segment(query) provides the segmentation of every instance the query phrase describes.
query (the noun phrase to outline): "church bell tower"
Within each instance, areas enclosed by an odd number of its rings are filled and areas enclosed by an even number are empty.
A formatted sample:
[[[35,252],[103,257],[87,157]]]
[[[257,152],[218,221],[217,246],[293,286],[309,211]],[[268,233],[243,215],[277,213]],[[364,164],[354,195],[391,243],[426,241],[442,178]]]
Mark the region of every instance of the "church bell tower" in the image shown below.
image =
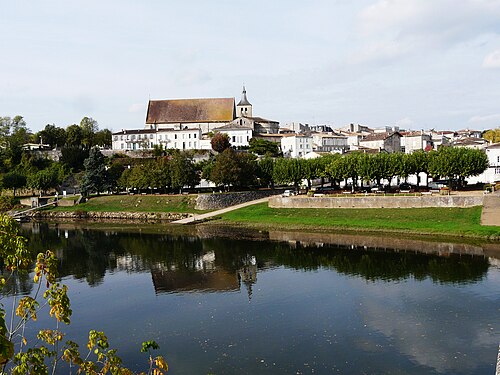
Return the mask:
[[[246,89],[244,85],[243,88],[241,99],[239,103],[237,104],[236,109],[236,113],[237,117],[252,117],[252,104],[248,101],[246,93]]]

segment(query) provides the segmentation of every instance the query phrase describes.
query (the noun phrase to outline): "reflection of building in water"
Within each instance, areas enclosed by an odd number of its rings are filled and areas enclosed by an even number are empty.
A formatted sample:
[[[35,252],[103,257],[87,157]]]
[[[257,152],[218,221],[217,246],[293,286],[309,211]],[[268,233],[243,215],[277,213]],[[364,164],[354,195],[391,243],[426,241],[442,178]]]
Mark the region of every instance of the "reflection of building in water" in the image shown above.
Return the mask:
[[[215,263],[215,253],[210,251],[195,259],[188,267],[173,264],[171,265],[157,264],[153,266],[151,270],[154,286],[156,293],[187,292],[216,292],[239,291],[239,281],[236,273],[216,268]]]
[[[253,291],[252,290],[252,286],[256,283],[257,279],[257,264],[256,259],[253,255],[248,261],[238,272],[238,276],[239,280],[243,282],[246,286],[249,300],[251,299]]]
[[[151,271],[155,293],[197,292],[222,292],[239,291],[241,287],[241,283],[245,284],[250,300],[252,293],[252,286],[257,280],[257,263],[255,257],[248,257],[243,267],[238,270],[228,270],[216,265],[216,257],[215,252],[211,251],[195,258],[189,266],[172,264],[168,265],[157,263],[151,267]]]

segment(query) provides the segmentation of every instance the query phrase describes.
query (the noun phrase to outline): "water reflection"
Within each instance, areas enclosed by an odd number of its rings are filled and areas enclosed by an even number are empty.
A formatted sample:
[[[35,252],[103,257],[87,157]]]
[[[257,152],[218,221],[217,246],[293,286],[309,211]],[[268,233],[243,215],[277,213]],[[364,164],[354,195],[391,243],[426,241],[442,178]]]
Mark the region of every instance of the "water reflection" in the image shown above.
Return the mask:
[[[91,286],[100,285],[107,272],[124,271],[132,273],[150,271],[156,293],[189,292],[222,292],[239,290],[243,283],[251,297],[253,284],[257,282],[257,273],[269,267],[283,267],[306,271],[322,269],[331,269],[343,274],[359,277],[371,281],[395,281],[409,279],[423,280],[427,278],[440,283],[472,283],[480,281],[486,274],[490,263],[487,257],[442,251],[443,245],[430,243],[439,254],[398,251],[348,244],[343,237],[344,243],[332,245],[325,242],[292,240],[282,234],[275,235],[275,241],[258,241],[193,235],[157,234],[139,232],[99,231],[81,228],[63,229],[58,226],[53,230],[49,230],[48,224],[36,224],[37,231],[26,231],[30,246],[35,253],[50,248],[57,254],[60,264],[60,273],[62,277],[70,275],[77,279],[84,279]],[[25,292],[29,290],[25,282],[19,288]],[[425,251],[421,243],[416,244]]]
[[[476,244],[437,243],[333,234],[311,235],[303,233],[257,233],[213,227],[192,227],[178,232],[159,227],[97,230],[75,226],[42,224],[36,228],[36,233],[25,227],[33,252],[51,248],[58,254],[60,273],[70,287],[76,319],[68,329],[68,339],[85,337],[89,328],[100,328],[114,339],[128,365],[139,371],[143,359],[137,349],[141,341],[155,339],[165,351],[169,364],[176,374],[210,373],[257,373],[262,374],[327,373],[485,374],[492,372],[498,343],[500,266],[494,245],[486,252],[484,247]],[[25,280],[15,280],[16,289],[28,292],[32,286]]]

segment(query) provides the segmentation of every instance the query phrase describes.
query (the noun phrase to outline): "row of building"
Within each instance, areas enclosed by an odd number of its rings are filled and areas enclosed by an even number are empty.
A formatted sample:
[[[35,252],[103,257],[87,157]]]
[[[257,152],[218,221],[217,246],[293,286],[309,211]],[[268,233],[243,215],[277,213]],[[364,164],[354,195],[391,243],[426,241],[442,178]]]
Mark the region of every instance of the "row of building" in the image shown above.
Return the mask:
[[[292,157],[302,157],[311,152],[334,152],[343,153],[351,151],[376,152],[403,152],[410,153],[416,150],[427,150],[436,149],[442,144],[479,148],[485,146],[486,141],[481,138],[481,131],[469,130],[455,131],[406,131],[397,127],[388,127],[376,129],[357,124],[351,124],[344,128],[334,129],[326,125],[310,126],[306,124],[293,123],[280,127],[280,122],[253,116],[253,105],[248,100],[244,87],[241,99],[236,105],[234,98],[155,100],[149,100],[145,128],[122,130],[112,134],[112,147],[114,151],[150,150],[156,146],[184,150],[211,150],[210,138],[216,132],[227,133],[233,147],[247,147],[251,138],[262,138],[279,144],[285,156]]]
[[[430,130],[407,131],[396,127],[372,128],[358,124],[350,124],[346,127],[335,129],[327,125],[312,125],[297,123],[289,123],[283,127],[276,121],[254,116],[252,104],[248,100],[245,87],[243,87],[241,99],[237,104],[234,98],[183,99],[169,100],[149,100],[145,126],[140,129],[125,129],[112,134],[112,151],[125,153],[140,150],[151,150],[160,145],[165,149],[194,150],[211,150],[210,139],[216,131],[227,134],[233,147],[242,148],[249,146],[250,139],[259,138],[278,143],[284,156],[295,158],[314,158],[326,153],[346,153],[356,151],[368,153],[389,152],[400,152],[411,153],[417,150],[430,151],[444,145],[484,149],[490,160],[489,180],[493,181],[500,180],[500,145],[491,145],[482,138],[482,132],[477,130],[442,131]]]

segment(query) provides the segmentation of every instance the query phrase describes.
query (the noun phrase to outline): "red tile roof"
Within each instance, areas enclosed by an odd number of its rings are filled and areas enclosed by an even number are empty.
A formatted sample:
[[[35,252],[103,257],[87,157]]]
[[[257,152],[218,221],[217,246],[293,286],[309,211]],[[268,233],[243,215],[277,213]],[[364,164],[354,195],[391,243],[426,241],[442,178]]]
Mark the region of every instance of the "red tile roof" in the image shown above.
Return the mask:
[[[212,122],[227,122],[232,121],[235,117],[235,111],[234,98],[209,98],[207,99],[187,99],[165,100],[150,100],[147,113],[146,124],[183,123]]]

